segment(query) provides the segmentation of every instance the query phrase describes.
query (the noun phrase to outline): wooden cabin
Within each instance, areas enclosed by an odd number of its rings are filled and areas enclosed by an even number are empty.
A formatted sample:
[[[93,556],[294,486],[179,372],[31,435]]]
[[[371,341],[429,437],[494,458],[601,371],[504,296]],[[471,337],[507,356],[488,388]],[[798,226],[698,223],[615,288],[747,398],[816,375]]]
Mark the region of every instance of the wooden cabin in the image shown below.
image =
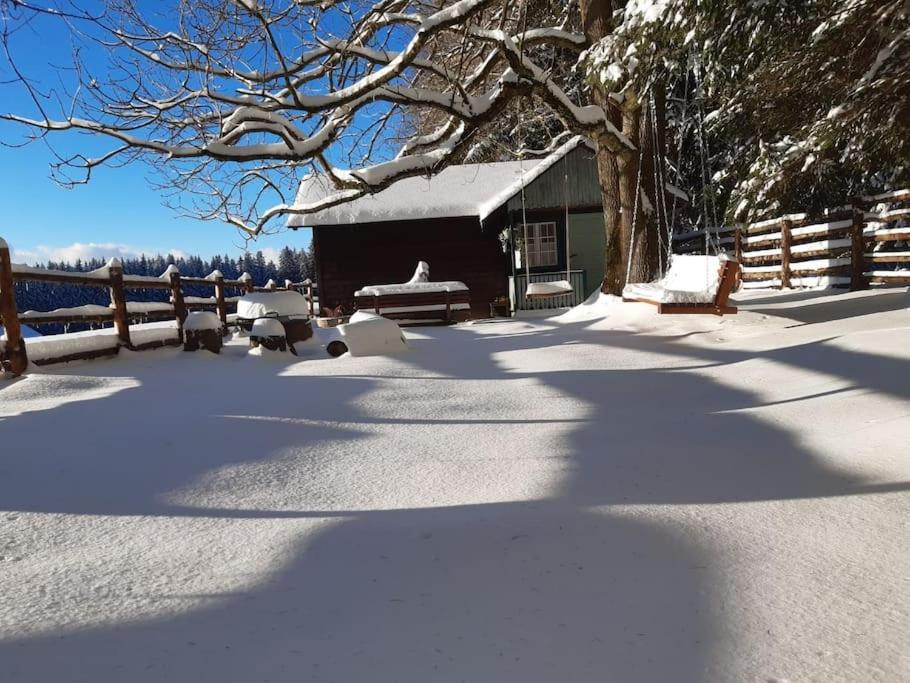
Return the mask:
[[[406,178],[375,194],[314,213],[294,216],[289,222],[291,228],[310,227],[313,231],[317,278],[322,306],[353,308],[354,292],[365,286],[407,281],[419,260],[429,262],[431,280],[460,280],[470,288],[472,317],[490,317],[492,301],[509,296],[513,309],[570,306],[581,302],[600,285],[603,278],[604,230],[601,195],[593,149],[584,138],[574,138],[545,159],[450,166],[433,176]],[[530,259],[531,281],[554,281],[566,278],[566,228],[570,233],[572,295],[549,301],[525,301],[525,256]],[[301,182],[297,203],[312,202],[336,192],[323,176],[309,176]],[[528,217],[526,234],[521,215]]]

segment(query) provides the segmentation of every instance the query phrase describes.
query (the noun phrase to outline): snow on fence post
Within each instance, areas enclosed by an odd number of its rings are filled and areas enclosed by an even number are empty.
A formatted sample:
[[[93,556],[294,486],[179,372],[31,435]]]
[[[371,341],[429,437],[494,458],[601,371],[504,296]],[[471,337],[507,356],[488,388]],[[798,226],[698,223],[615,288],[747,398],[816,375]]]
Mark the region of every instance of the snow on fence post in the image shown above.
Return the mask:
[[[214,287],[216,303],[216,311],[222,326],[222,334],[227,334],[227,310],[225,297],[224,276],[219,271],[215,271],[214,276]]]
[[[9,369],[14,376],[20,375],[26,370],[28,363],[25,345],[21,332],[16,301],[14,284],[9,247],[4,240],[0,237],[0,322],[3,326],[6,334],[5,356],[7,360]]]
[[[253,280],[251,275],[247,272],[243,272],[239,278],[239,281],[243,282],[246,293],[252,293],[254,290]]]
[[[850,290],[854,291],[868,288],[868,282],[864,275],[865,269],[864,257],[865,251],[865,246],[863,233],[865,216],[861,198],[854,198],[852,202],[851,249],[851,277]]]
[[[176,266],[172,264],[168,269],[169,279],[171,287],[171,294],[177,326],[178,338],[181,343],[185,341],[183,328],[187,315],[187,311],[183,293],[180,273]]]
[[[790,289],[790,284],[791,241],[791,235],[792,221],[784,217],[781,223],[781,268],[780,289]]]
[[[311,281],[306,287],[306,296],[308,303],[309,315],[311,318],[314,317],[314,306],[313,285]]]
[[[120,344],[129,348],[131,344],[123,277],[123,268],[119,259],[113,257],[107,264],[114,323]]]

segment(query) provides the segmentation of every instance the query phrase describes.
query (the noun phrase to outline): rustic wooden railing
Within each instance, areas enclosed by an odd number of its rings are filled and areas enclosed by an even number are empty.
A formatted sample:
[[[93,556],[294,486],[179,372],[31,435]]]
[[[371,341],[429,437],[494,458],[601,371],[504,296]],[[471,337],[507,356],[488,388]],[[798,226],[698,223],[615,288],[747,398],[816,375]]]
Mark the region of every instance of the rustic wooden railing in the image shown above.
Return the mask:
[[[848,205],[826,210],[814,218],[804,214],[786,215],[746,225],[723,227],[716,231],[721,247],[741,262],[743,287],[780,288],[815,286],[848,287],[853,290],[864,289],[872,285],[910,285],[910,271],[898,269],[899,264],[910,263],[910,251],[900,245],[910,240],[910,189],[853,199]],[[707,236],[700,230],[673,236],[674,252],[679,253],[696,253],[704,250]]]
[[[19,376],[28,366],[28,357],[21,329],[22,324],[34,325],[83,323],[88,324],[112,324],[116,332],[110,344],[92,344],[89,350],[38,359],[34,363],[41,365],[117,354],[121,348],[144,350],[169,345],[181,345],[183,340],[183,324],[189,312],[195,310],[211,310],[217,313],[226,332],[229,314],[236,310],[237,297],[226,297],[226,290],[230,288],[243,292],[297,291],[307,298],[310,316],[314,314],[313,284],[308,281],[297,283],[286,281],[282,288],[271,280],[262,287],[254,286],[252,277],[247,273],[235,280],[226,280],[218,270],[203,278],[183,276],[173,264],[159,277],[124,274],[120,260],[112,259],[103,268],[88,272],[56,271],[11,263],[10,250],[6,242],[0,238],[0,323],[5,331],[5,341],[0,341],[0,363],[6,371]],[[46,282],[109,289],[111,302],[110,306],[90,305],[44,311],[18,311],[14,289],[17,282]],[[166,321],[176,320],[176,333],[170,337],[138,342],[131,337],[131,324]],[[169,301],[128,301],[127,290],[165,289],[169,291]],[[213,288],[213,297],[186,296],[184,287],[188,286]]]

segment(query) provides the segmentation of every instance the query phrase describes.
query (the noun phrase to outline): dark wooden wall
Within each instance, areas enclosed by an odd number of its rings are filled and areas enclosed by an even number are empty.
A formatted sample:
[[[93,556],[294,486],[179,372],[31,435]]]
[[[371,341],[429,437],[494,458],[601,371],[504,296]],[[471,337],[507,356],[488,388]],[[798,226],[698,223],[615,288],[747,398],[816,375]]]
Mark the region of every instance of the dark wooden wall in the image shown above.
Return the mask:
[[[524,205],[527,210],[540,209],[563,209],[567,203],[572,210],[598,211],[602,206],[602,197],[596,160],[594,152],[586,146],[581,145],[568,153],[563,159],[557,161],[546,171],[526,186],[524,196]],[[522,194],[518,193],[507,202],[506,208],[512,212],[522,210]],[[570,180],[566,183],[565,176],[567,172]]]
[[[351,310],[355,291],[366,285],[396,283],[409,281],[419,260],[428,262],[432,281],[460,280],[470,287],[473,317],[489,317],[489,304],[494,298],[507,295],[507,257],[502,251],[498,235],[501,228],[497,223],[488,224],[482,229],[476,217],[386,222],[357,225],[320,226],[313,228],[320,302],[322,306],[343,306]]]

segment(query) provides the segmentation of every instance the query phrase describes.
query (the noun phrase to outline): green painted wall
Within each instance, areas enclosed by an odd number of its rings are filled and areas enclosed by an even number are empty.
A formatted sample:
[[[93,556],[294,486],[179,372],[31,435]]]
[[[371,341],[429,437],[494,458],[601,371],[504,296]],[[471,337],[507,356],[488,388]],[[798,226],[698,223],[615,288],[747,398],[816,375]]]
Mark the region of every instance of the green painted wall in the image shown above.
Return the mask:
[[[587,272],[585,278],[586,286],[586,297],[599,287],[604,277],[603,263],[604,259],[605,238],[604,219],[603,213],[585,213],[583,214],[570,214],[569,220],[570,226],[570,235],[571,265],[572,269],[583,269]]]

